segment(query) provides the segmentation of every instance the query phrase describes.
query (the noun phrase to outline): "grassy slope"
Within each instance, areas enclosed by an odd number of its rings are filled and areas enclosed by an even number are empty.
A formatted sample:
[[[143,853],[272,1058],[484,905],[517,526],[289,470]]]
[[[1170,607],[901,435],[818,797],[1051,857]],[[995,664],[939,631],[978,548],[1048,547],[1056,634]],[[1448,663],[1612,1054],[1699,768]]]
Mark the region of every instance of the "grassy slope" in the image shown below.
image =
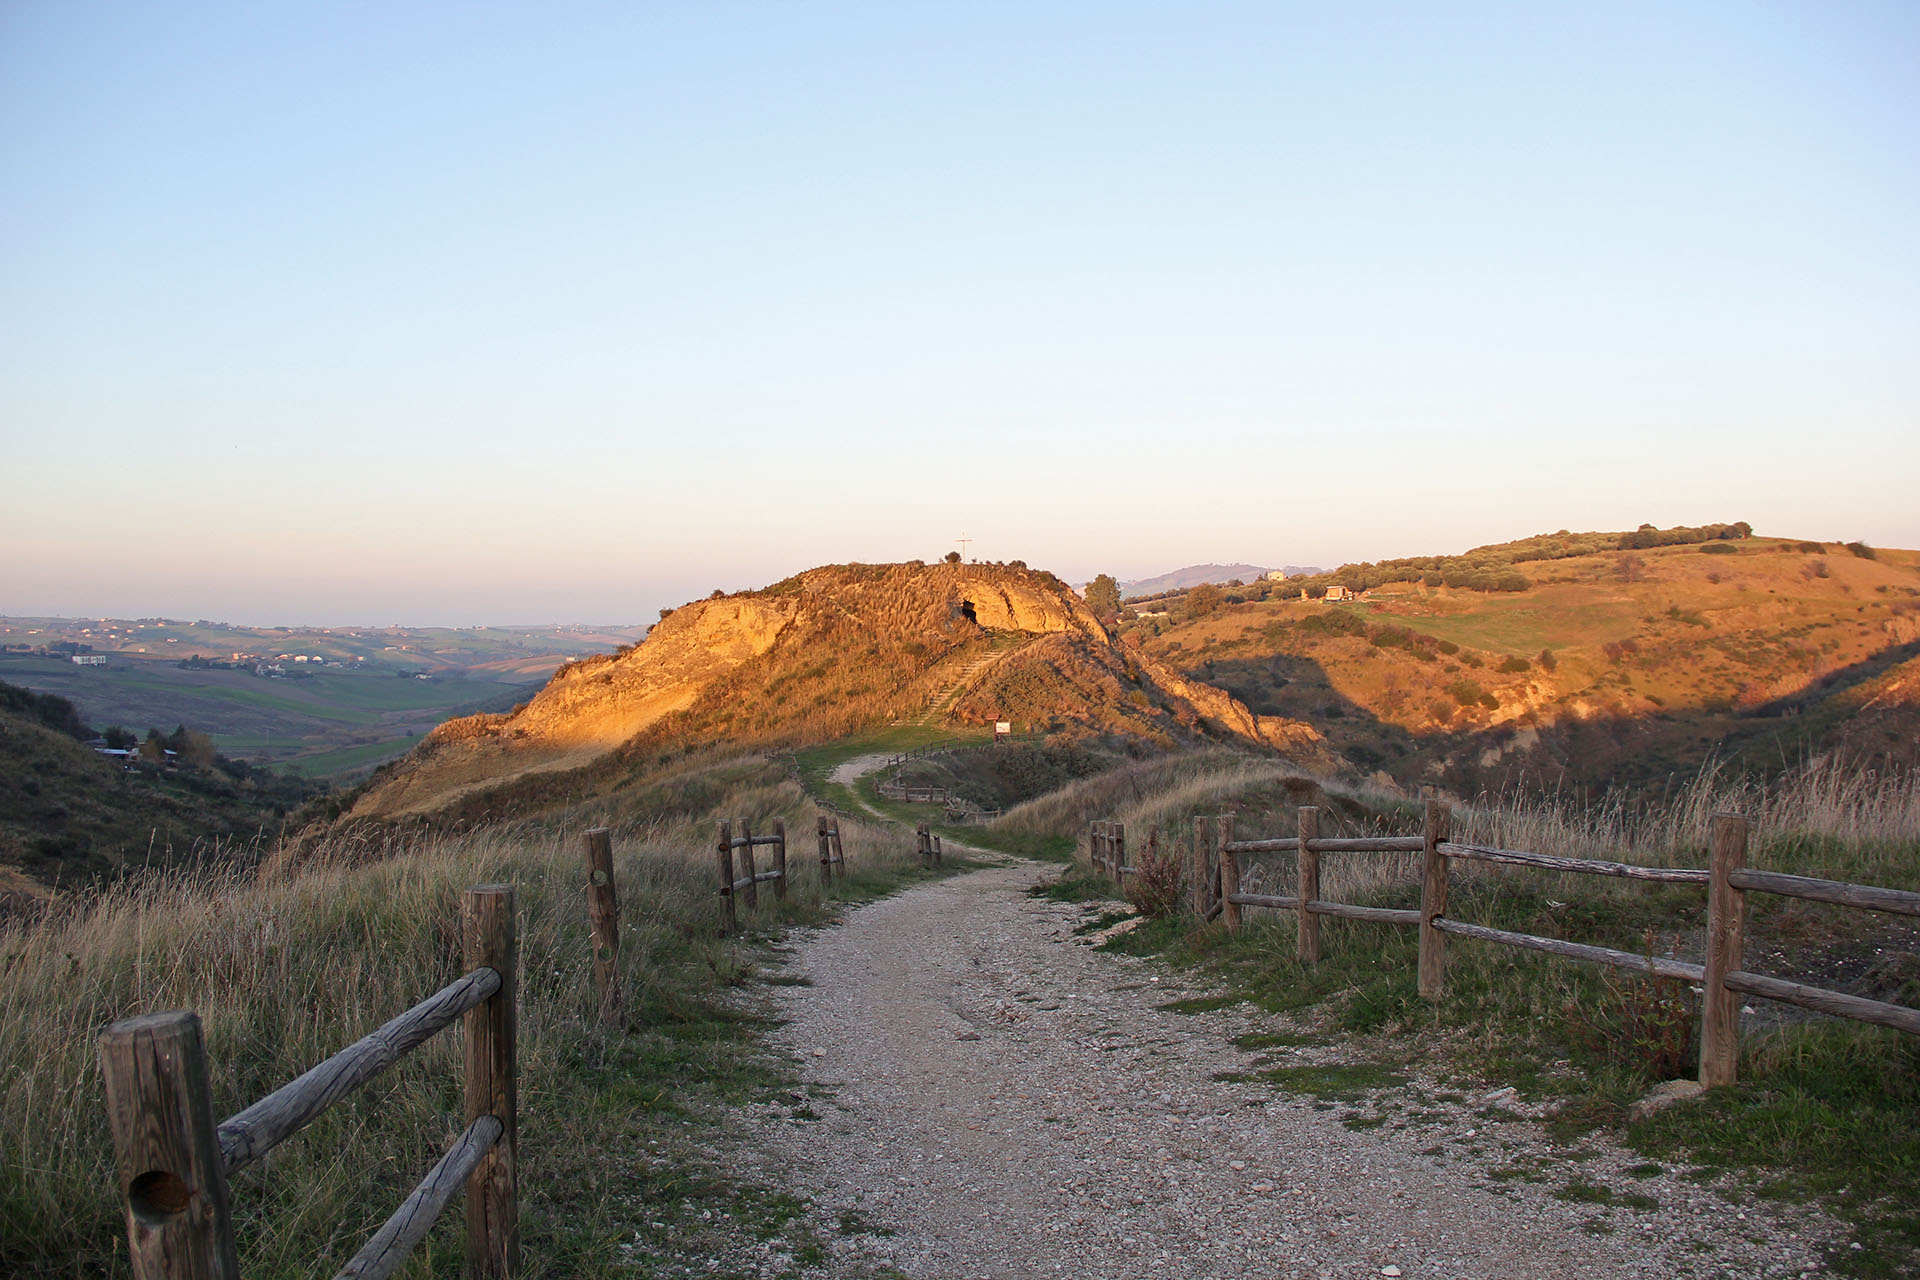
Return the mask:
[[[1309,719],[1348,755],[1408,781],[1449,770],[1445,779],[1465,790],[1529,767],[1537,778],[1589,784],[1684,771],[1729,738],[1753,760],[1777,765],[1838,741],[1865,757],[1911,766],[1914,742],[1903,717],[1871,725],[1834,710],[1828,695],[1911,656],[1920,634],[1920,552],[1883,551],[1869,561],[1839,548],[1813,555],[1791,540],[1757,538],[1705,547],[1737,547],[1735,554],[1711,554],[1698,545],[1598,554],[1523,565],[1535,584],[1527,591],[1487,593],[1392,583],[1349,605],[1280,599],[1235,605],[1145,638],[1147,650],[1233,692],[1257,711]],[[1536,745],[1528,732],[1573,734],[1579,742]],[[1910,687],[1902,705],[1920,703]],[[1578,735],[1580,724],[1606,730]]]
[[[129,771],[67,736],[25,718],[0,711],[0,865],[17,868],[44,885],[77,882],[154,862],[174,861],[219,842],[242,847],[277,835],[283,811],[247,785],[237,785],[224,776],[183,767],[169,771],[146,767]]]
[[[523,1231],[527,1277],[795,1274],[823,1249],[795,1191],[740,1174],[725,1157],[723,1109],[751,1101],[812,1113],[787,1066],[759,1049],[754,985],[781,979],[771,945],[787,923],[825,921],[840,902],[865,900],[926,876],[906,841],[870,825],[844,824],[851,877],[824,887],[804,850],[791,861],[795,884],[783,903],[765,885],[745,937],[719,938],[709,841],[714,818],[744,814],[807,829],[814,809],[776,765],[722,757],[649,778],[645,787],[527,823],[388,843],[374,862],[361,838],[346,835],[299,866],[271,864],[257,880],[228,875],[172,879],[118,892],[38,929],[0,933],[10,979],[0,990],[0,1271],[14,1277],[125,1274],[92,1041],[106,1022],[146,1010],[194,1008],[208,1029],[216,1112],[224,1116],[370,1029],[457,973],[457,894],[473,882],[511,881],[520,894]],[[331,1273],[394,1206],[458,1128],[458,1037],[446,1036],[331,1112],[233,1185],[244,1267],[257,1279]],[[629,1022],[614,1035],[598,1030],[579,882],[579,832],[597,824],[614,828]],[[460,1249],[457,1211],[437,1226],[418,1274],[457,1274]]]
[[[1176,917],[1152,922],[1109,945],[1205,972],[1223,993],[1206,1007],[1245,1000],[1294,1017],[1298,1035],[1276,1041],[1249,1080],[1343,1105],[1355,1127],[1419,1127],[1420,1098],[1391,1087],[1414,1075],[1476,1096],[1512,1084],[1523,1102],[1546,1110],[1562,1157],[1537,1167],[1490,1169],[1488,1177],[1566,1180],[1565,1195],[1607,1198],[1577,1172],[1585,1135],[1600,1131],[1731,1194],[1818,1200],[1855,1226],[1860,1249],[1840,1248],[1831,1260],[1845,1274],[1891,1278],[1920,1266],[1920,1041],[1857,1024],[1780,1022],[1781,1005],[1749,1020],[1740,1084],[1644,1119],[1630,1108],[1658,1080],[1696,1072],[1697,1000],[1681,983],[1651,982],[1505,948],[1451,941],[1447,997],[1435,1005],[1417,998],[1414,931],[1323,919],[1323,962],[1312,967],[1294,961],[1294,917],[1248,909],[1249,927],[1235,936]],[[1455,811],[1455,837],[1509,848],[1664,865],[1698,865],[1709,813],[1743,811],[1754,821],[1753,866],[1920,890],[1920,787],[1826,767],[1802,772],[1765,790],[1709,774],[1657,811],[1584,809],[1509,798],[1496,806]],[[1321,807],[1323,835],[1418,832],[1416,807],[1391,794],[1332,790],[1273,763],[1220,754],[1144,761],[1021,806],[996,825],[1026,833],[1083,831],[1087,815],[1126,820],[1134,862],[1152,825],[1179,849],[1196,814],[1233,813],[1240,838],[1291,834],[1301,803]],[[1496,868],[1456,870],[1450,915],[1497,927],[1638,951],[1651,947],[1697,960],[1704,909],[1698,891]],[[1920,1001],[1920,931],[1888,918],[1753,894],[1747,953],[1751,967],[1910,1006]],[[1323,859],[1323,898],[1403,908],[1418,905],[1420,871],[1413,856],[1345,856]],[[1248,858],[1242,882],[1253,892],[1291,893],[1291,858]],[[1067,900],[1112,898],[1111,884],[1082,865],[1049,891]],[[1293,1048],[1316,1045],[1330,1060],[1302,1066]]]

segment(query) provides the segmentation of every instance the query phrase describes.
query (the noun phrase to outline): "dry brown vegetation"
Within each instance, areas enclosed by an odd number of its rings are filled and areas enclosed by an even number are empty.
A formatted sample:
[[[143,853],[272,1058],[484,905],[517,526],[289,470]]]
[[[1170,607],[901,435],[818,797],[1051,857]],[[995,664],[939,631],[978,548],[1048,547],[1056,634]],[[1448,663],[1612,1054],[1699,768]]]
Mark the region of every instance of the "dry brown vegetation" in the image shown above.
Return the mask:
[[[1834,750],[1863,767],[1912,769],[1920,711],[1920,553],[1891,550],[1811,557],[1792,539],[1748,538],[1573,554],[1528,562],[1525,590],[1489,592],[1428,585],[1419,579],[1384,582],[1351,604],[1282,598],[1237,603],[1186,622],[1137,621],[1147,651],[1229,691],[1256,711],[1307,719],[1362,768],[1384,770],[1402,784],[1433,780],[1462,793],[1509,785],[1602,788],[1685,775],[1716,751],[1748,768],[1772,770]],[[1826,574],[1803,571],[1817,558]]]
[[[1006,718],[1027,727],[1125,734],[1163,747],[1211,736],[1311,750],[1318,736],[1301,726],[1255,717],[1223,691],[1193,682],[1119,646],[1065,584],[1019,565],[914,564],[825,566],[756,592],[710,598],[675,610],[646,642],[628,653],[571,665],[525,707],[511,714],[448,722],[414,753],[380,772],[353,805],[354,816],[387,819],[417,815],[499,816],[504,807],[608,788],[665,753],[711,742],[773,746],[832,741],[856,730],[936,712],[953,724],[983,726]]]

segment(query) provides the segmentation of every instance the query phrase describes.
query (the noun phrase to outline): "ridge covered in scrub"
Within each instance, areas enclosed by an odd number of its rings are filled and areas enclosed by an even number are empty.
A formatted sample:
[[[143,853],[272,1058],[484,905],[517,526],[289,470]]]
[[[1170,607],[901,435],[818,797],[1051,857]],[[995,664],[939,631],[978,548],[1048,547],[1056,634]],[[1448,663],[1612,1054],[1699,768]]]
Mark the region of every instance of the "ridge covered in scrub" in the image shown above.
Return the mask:
[[[1432,782],[1461,795],[1513,785],[1603,789],[1657,786],[1714,759],[1766,774],[1829,753],[1853,767],[1911,771],[1920,734],[1920,552],[1752,535],[1738,524],[1612,534],[1554,534],[1476,550],[1452,563],[1433,557],[1344,567],[1323,581],[1286,583],[1283,589],[1191,595],[1158,615],[1121,616],[1122,638],[1195,679],[1222,687],[1256,712],[1308,721],[1346,758],[1401,785]]]
[[[715,595],[669,612],[641,644],[618,653],[566,665],[531,701],[509,713],[449,720],[411,754],[378,774],[351,810],[354,816],[382,818],[438,812],[463,797],[529,776],[582,770],[618,752],[657,750],[713,741],[773,746],[830,740],[861,728],[907,718],[937,716],[961,726],[1013,721],[1025,730],[1116,733],[1164,745],[1210,737],[1320,756],[1315,731],[1281,717],[1256,715],[1230,695],[1120,644],[1060,579],[1022,564],[909,563],[818,567],[757,591]]]

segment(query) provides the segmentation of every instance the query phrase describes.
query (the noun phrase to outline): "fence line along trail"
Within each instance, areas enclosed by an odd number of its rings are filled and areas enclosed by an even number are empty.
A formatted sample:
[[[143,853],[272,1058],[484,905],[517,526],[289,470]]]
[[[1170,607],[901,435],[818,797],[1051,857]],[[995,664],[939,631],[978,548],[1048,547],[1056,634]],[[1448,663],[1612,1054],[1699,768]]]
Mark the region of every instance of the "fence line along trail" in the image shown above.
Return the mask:
[[[1024,893],[1055,871],[1023,863],[977,871],[858,908],[843,925],[802,937],[792,970],[818,982],[775,988],[784,1042],[831,1097],[814,1103],[819,1119],[768,1113],[759,1120],[762,1153],[818,1205],[835,1245],[829,1275],[871,1276],[891,1267],[916,1280],[1223,1277],[1510,1277],[1787,1276],[1820,1270],[1818,1242],[1837,1237],[1832,1224],[1805,1211],[1751,1204],[1735,1209],[1714,1192],[1673,1175],[1628,1183],[1653,1209],[1558,1200],[1552,1193],[1577,1176],[1601,1179],[1639,1158],[1602,1147],[1594,1160],[1548,1164],[1539,1183],[1489,1176],[1551,1150],[1537,1123],[1489,1116],[1478,1093],[1456,1106],[1421,1097],[1419,1124],[1349,1129],[1338,1106],[1216,1076],[1258,1068],[1233,1037],[1262,1029],[1254,1012],[1177,1013],[1155,1007],[1193,993],[1156,965],[1072,944],[1086,910]],[[1303,1064],[1338,1058],[1336,1040],[1277,1051]]]

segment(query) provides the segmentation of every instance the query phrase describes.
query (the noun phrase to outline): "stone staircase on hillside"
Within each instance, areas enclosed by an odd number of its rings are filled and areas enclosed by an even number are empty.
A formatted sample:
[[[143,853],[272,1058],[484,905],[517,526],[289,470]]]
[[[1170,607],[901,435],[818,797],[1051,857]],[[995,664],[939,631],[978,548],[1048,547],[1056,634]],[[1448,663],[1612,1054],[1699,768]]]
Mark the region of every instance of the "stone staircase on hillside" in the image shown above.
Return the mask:
[[[1033,637],[1023,633],[1014,632],[995,634],[988,652],[970,660],[956,671],[952,679],[942,690],[931,697],[925,709],[912,723],[922,726],[935,724],[945,716],[971,686],[975,678],[988,667],[1031,642]]]

